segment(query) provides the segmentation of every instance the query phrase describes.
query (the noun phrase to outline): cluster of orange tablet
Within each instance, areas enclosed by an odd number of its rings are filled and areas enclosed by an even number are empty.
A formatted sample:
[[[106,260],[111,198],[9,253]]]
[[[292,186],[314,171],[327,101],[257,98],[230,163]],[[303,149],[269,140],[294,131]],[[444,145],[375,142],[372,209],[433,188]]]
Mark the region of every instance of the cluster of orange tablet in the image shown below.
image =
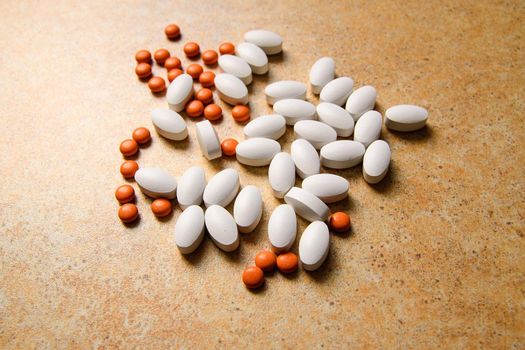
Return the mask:
[[[268,250],[264,250],[255,255],[255,266],[250,266],[243,271],[242,280],[246,287],[252,289],[259,288],[265,282],[264,272],[273,272],[276,266],[280,272],[284,274],[289,274],[295,272],[298,267],[298,256],[292,252],[287,252],[277,255],[273,252]]]

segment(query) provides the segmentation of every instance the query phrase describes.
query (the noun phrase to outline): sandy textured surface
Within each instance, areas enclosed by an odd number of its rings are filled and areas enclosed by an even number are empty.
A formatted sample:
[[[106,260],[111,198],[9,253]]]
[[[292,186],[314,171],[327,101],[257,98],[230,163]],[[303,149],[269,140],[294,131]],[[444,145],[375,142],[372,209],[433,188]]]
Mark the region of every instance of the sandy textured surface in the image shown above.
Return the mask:
[[[525,73],[525,10],[523,2],[477,1],[455,2],[301,2],[288,1],[260,5],[260,1],[200,2],[2,1],[0,28],[0,135],[0,348],[398,348],[525,348],[525,150],[524,99]],[[230,255],[220,252],[208,238],[196,253],[184,259],[174,245],[173,230],[180,208],[167,220],[157,221],[149,209],[150,200],[139,194],[140,222],[129,229],[118,222],[114,188],[125,182],[117,171],[122,159],[117,146],[137,125],[151,127],[149,113],[155,107],[167,107],[164,96],[153,96],[134,74],[134,51],[164,47],[182,58],[182,42],[196,40],[204,48],[216,48],[221,41],[241,42],[244,31],[259,27],[271,29],[284,36],[284,55],[272,58],[269,75],[256,78],[250,92],[253,116],[271,112],[264,100],[263,89],[267,83],[284,79],[307,80],[310,65],[323,54],[335,57],[338,75],[350,75],[358,85],[373,84],[379,91],[377,110],[401,103],[421,104],[431,112],[427,129],[407,135],[382,130],[394,153],[389,176],[378,186],[369,186],[363,181],[360,167],[339,173],[350,180],[350,200],[330,206],[350,213],[353,219],[352,234],[332,236],[330,256],[320,271],[284,277],[278,273],[267,277],[266,286],[255,293],[246,290],[240,280],[243,267],[252,264],[254,253],[267,246],[266,223],[273,208],[281,202],[272,197],[264,169],[245,168],[230,158],[208,163],[200,154],[194,136],[194,121],[189,120],[190,141],[176,144],[158,137],[138,155],[139,164],[163,167],[178,177],[191,165],[205,166],[208,178],[225,166],[240,169],[242,185],[255,184],[263,190],[265,209],[262,223],[254,233],[242,236],[240,250]],[[216,126],[221,137],[242,137],[242,128],[231,119],[229,107],[224,106],[225,118]],[[168,42],[162,28],[170,22],[179,22],[184,36],[180,42]],[[290,130],[280,142],[287,151],[294,136]],[[154,68],[156,73],[165,76],[164,69]]]

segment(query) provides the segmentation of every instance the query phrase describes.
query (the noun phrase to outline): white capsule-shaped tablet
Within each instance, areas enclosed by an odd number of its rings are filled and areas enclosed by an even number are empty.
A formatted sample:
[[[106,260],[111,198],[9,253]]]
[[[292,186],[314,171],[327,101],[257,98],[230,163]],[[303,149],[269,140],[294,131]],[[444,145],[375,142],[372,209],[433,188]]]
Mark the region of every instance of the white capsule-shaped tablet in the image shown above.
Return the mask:
[[[218,247],[224,251],[229,252],[236,250],[239,245],[239,236],[236,223],[231,214],[224,208],[218,205],[213,205],[206,209],[205,216],[205,224],[208,232],[213,241]]]
[[[329,102],[341,106],[346,102],[352,91],[354,82],[351,78],[347,77],[340,77],[331,81],[324,86],[320,93],[320,102]]]
[[[212,160],[221,157],[222,153],[219,139],[218,135],[216,131],[208,119],[195,124],[195,130],[197,139],[202,153],[208,160]]]
[[[200,205],[202,202],[203,194],[206,184],[205,172],[203,168],[196,166],[188,168],[179,180],[177,190],[177,201],[181,208],[184,210],[192,205]]]
[[[382,140],[377,140],[370,144],[365,153],[363,159],[363,175],[366,182],[373,184],[380,182],[385,176],[388,171],[391,158],[391,151],[388,143]]]
[[[172,110],[168,109],[153,109],[151,116],[152,122],[158,134],[168,139],[177,141],[185,139],[188,135],[187,127],[185,122],[183,118],[176,112]]]
[[[305,84],[301,82],[290,80],[283,80],[285,81],[280,81],[267,85],[264,91],[266,96],[266,100],[269,105],[272,105],[276,102],[283,99],[298,99],[305,100],[306,96],[307,88]]]
[[[356,122],[366,112],[373,109],[375,105],[377,94],[376,90],[373,86],[367,85],[356,89],[347,99],[345,108]]]
[[[308,226],[302,234],[299,244],[299,255],[302,267],[308,271],[313,271],[319,268],[325,261],[328,255],[330,243],[330,237],[327,225],[321,221],[315,221]]]
[[[311,143],[317,150],[321,149],[324,145],[334,141],[337,139],[337,133],[333,128],[326,124],[322,122],[314,120],[304,120],[297,122],[294,126],[294,135],[296,139],[304,139]]]
[[[336,65],[334,59],[330,57],[322,57],[315,62],[312,66],[310,70],[309,77],[311,87],[314,94],[319,94],[325,85],[334,79],[335,75],[335,69]]]
[[[364,113],[359,119],[356,124],[354,132],[354,140],[362,143],[366,148],[375,140],[379,139],[381,132],[382,121],[382,117],[380,113],[374,110],[371,110]]]
[[[240,163],[251,166],[264,166],[269,164],[274,156],[281,151],[281,147],[279,143],[272,139],[258,137],[254,137],[240,142],[236,148],[236,158]]]
[[[309,176],[320,173],[320,161],[319,156],[317,152],[313,146],[307,141],[303,139],[299,139],[292,142],[291,149],[291,156],[294,162],[297,174],[303,179]]]
[[[421,107],[414,105],[396,105],[386,110],[385,115],[385,125],[392,130],[406,132],[418,130],[424,127],[428,118],[428,111]]]
[[[262,197],[258,188],[252,185],[248,185],[240,191],[235,201],[233,210],[235,219],[238,229],[241,233],[248,233],[253,231],[258,224],[262,216],[263,206]]]
[[[295,182],[295,166],[294,162],[292,158],[289,153],[284,152],[280,152],[274,156],[270,164],[268,171],[268,176],[270,185],[276,198],[283,198],[286,193],[294,186]]]
[[[267,115],[261,116],[252,120],[244,127],[243,131],[246,137],[247,138],[262,137],[271,139],[276,140],[283,136],[286,130],[286,122],[285,118],[281,115],[276,114]]]
[[[245,60],[240,57],[233,55],[228,54],[224,55],[221,55],[218,60],[218,64],[221,69],[224,73],[230,74],[240,79],[245,85],[249,85],[252,81],[252,71],[249,64]]]
[[[358,165],[362,160],[365,150],[364,145],[360,142],[348,140],[339,140],[330,143],[322,147],[320,151],[320,158],[321,164],[325,167],[335,169],[346,169]]]
[[[179,112],[184,110],[187,103],[192,97],[194,93],[193,83],[193,79],[190,75],[186,74],[181,74],[171,82],[167,90],[166,99],[168,103],[170,108],[176,112]]]
[[[293,125],[297,122],[301,120],[311,120],[315,119],[316,114],[316,110],[314,105],[309,102],[299,99],[284,99],[278,101],[273,105],[273,109],[275,113],[282,115],[286,120],[286,125]]]
[[[148,196],[154,198],[162,198],[173,199],[176,195],[177,183],[174,177],[173,177],[163,169],[155,168],[141,167],[135,174],[134,179],[143,193]]]
[[[228,205],[234,199],[238,192],[240,184],[238,171],[232,168],[228,168],[221,171],[211,178],[211,179],[206,186],[202,196],[206,207],[210,207],[212,205],[218,205],[224,207]]]
[[[291,248],[296,238],[297,226],[297,219],[293,207],[287,204],[282,204],[275,208],[270,217],[268,224],[268,237],[272,247],[272,250],[276,253],[286,252]]]
[[[309,221],[314,221],[318,220],[323,221],[327,219],[329,215],[329,209],[325,203],[312,193],[301,188],[293,187],[284,197],[285,202],[293,207],[295,212],[300,216]]]
[[[261,48],[265,53],[267,55],[272,55],[280,53],[282,50],[282,38],[277,34],[271,31],[265,30],[252,30],[244,33],[244,40],[254,44]]]
[[[347,197],[348,196],[349,182],[344,178],[334,174],[323,173],[310,176],[303,180],[302,184],[302,188],[310,192],[326,203],[331,203],[339,201]]]
[[[189,254],[196,250],[201,243],[204,237],[205,227],[204,211],[199,205],[191,205],[185,209],[179,216],[175,225],[175,241],[178,248],[182,254]]]
[[[334,129],[339,137],[348,137],[353,133],[354,129],[354,121],[347,111],[341,107],[335,104],[326,102],[323,102],[316,106],[316,109],[318,120],[328,125]]]
[[[254,44],[248,42],[244,42],[237,45],[236,50],[237,55],[246,61],[249,65],[251,69],[253,74],[261,75],[267,73],[269,68],[268,63],[268,59],[264,51],[259,47]]]
[[[248,103],[248,90],[246,86],[240,79],[235,76],[231,74],[225,73],[221,73],[216,76],[214,82],[216,88],[218,92],[220,98],[227,103],[233,105],[242,104],[244,105]]]

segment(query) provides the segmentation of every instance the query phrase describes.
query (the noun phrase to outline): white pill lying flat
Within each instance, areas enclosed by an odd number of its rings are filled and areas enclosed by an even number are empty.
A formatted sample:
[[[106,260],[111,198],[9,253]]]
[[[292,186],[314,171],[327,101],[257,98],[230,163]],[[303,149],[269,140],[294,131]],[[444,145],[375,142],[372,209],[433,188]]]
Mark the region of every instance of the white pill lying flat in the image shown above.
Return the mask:
[[[294,134],[296,139],[304,139],[311,143],[316,149],[321,149],[325,145],[336,140],[337,138],[337,134],[335,130],[331,127],[325,123],[313,120],[304,120],[297,122],[294,126]]]
[[[249,64],[245,60],[240,57],[232,55],[227,54],[225,55],[221,55],[218,60],[218,64],[224,73],[230,74],[240,79],[245,85],[249,85],[252,81],[252,71]]]
[[[295,166],[294,162],[292,158],[288,153],[284,152],[280,152],[274,156],[270,164],[268,171],[268,176],[270,185],[273,190],[274,196],[278,198],[283,198],[286,193],[294,186],[295,180]]]
[[[279,143],[272,139],[258,137],[254,138],[251,138],[240,142],[236,148],[236,158],[240,163],[251,166],[264,166],[269,164],[274,156],[281,151],[281,147]]]
[[[153,198],[162,198],[173,199],[176,195],[177,183],[174,177],[173,177],[165,171],[159,168],[153,168],[141,167],[135,174],[135,180],[142,192],[146,195]]]
[[[303,179],[311,175],[318,174],[320,171],[320,161],[319,156],[317,152],[313,146],[307,141],[303,139],[299,139],[292,142],[291,149],[291,156],[294,162],[296,169],[297,174]]]
[[[248,42],[244,42],[237,45],[236,50],[237,55],[246,61],[249,65],[251,69],[253,74],[261,75],[267,73],[269,68],[268,63],[268,59],[264,51],[259,47],[254,44]]]
[[[162,136],[168,139],[177,141],[185,139],[188,135],[187,127],[185,122],[183,118],[176,112],[172,110],[168,109],[153,109],[151,116],[152,122],[157,132]]]
[[[206,186],[202,196],[206,207],[210,207],[212,205],[227,206],[236,196],[239,190],[239,175],[236,169],[228,168],[221,171],[211,178],[211,179]]]
[[[186,74],[181,74],[171,82],[167,90],[166,99],[168,103],[170,108],[176,112],[183,111],[187,103],[192,97],[194,93],[193,83],[193,79],[190,75]]]
[[[196,205],[193,205],[186,208],[180,215],[177,220],[175,227],[175,241],[177,246],[181,253],[185,254],[189,254],[196,250],[203,240],[205,223],[204,212],[200,206]]]
[[[365,153],[363,159],[363,175],[366,182],[373,184],[380,182],[385,176],[388,171],[391,158],[391,151],[389,145],[385,141],[381,140],[377,140],[370,144]]]
[[[365,112],[373,109],[376,101],[377,94],[376,90],[373,86],[367,85],[354,91],[347,99],[345,108],[350,114],[356,122]]]
[[[222,153],[219,139],[217,133],[212,125],[209,120],[205,120],[195,124],[196,135],[202,154],[209,160],[215,159],[221,157]]]
[[[258,188],[252,185],[248,185],[240,191],[235,201],[233,210],[235,219],[238,229],[241,233],[248,233],[253,231],[258,224],[262,216],[263,205],[261,193]]]
[[[291,248],[296,238],[297,224],[297,220],[295,212],[292,206],[283,203],[274,209],[268,222],[268,235],[272,248],[275,253],[279,253],[287,251]]]
[[[246,86],[240,79],[235,76],[231,74],[225,73],[221,73],[216,76],[214,82],[216,88],[218,92],[220,98],[227,103],[233,105],[242,104],[244,105],[248,103],[248,90]]]
[[[330,237],[327,225],[323,222],[319,221],[314,221],[305,230],[302,235],[299,244],[299,255],[302,267],[308,271],[313,271],[319,268],[325,261],[328,255],[330,243]]]
[[[335,75],[335,61],[330,57],[322,57],[315,62],[312,66],[310,70],[309,77],[311,87],[314,94],[319,94],[325,85],[334,79]]]
[[[203,193],[206,186],[206,181],[204,169],[198,166],[194,166],[187,169],[179,180],[178,184],[177,193],[177,201],[183,210],[192,205],[199,205],[202,203]]]
[[[282,115],[286,120],[286,125],[293,125],[297,122],[301,120],[311,120],[315,119],[316,114],[316,110],[314,105],[309,102],[303,100],[297,99],[285,99],[277,101],[273,106],[273,109],[275,113]]]
[[[406,132],[418,130],[424,127],[428,118],[428,111],[421,107],[414,105],[397,105],[386,110],[385,115],[385,125],[392,130]]]
[[[362,160],[365,150],[364,145],[357,141],[345,140],[338,140],[330,143],[322,147],[320,151],[320,158],[321,164],[325,167],[335,169],[346,169],[358,165]]]
[[[348,77],[340,77],[331,81],[324,86],[320,93],[320,102],[329,102],[341,106],[346,102],[352,91],[353,87],[353,80]]]
[[[217,205],[213,205],[206,209],[205,216],[205,224],[212,240],[219,248],[227,252],[235,251],[239,245],[239,236],[236,223],[234,219],[228,211],[222,207]]]
[[[346,110],[339,106],[335,104],[326,102],[321,102],[316,108],[318,120],[328,125],[334,129],[339,137],[348,137],[353,133],[354,129],[354,120]]]
[[[355,126],[354,135],[354,140],[362,143],[366,148],[375,140],[379,139],[381,132],[382,121],[382,117],[380,113],[374,110],[371,110],[366,112],[360,117]]]
[[[247,138],[261,137],[268,138],[276,140],[283,136],[286,130],[286,121],[284,117],[280,115],[276,114],[267,115],[261,116],[252,120],[244,127],[243,132]]]
[[[267,55],[279,54],[282,50],[282,38],[277,34],[271,31],[265,30],[252,30],[244,34],[244,40],[254,44],[261,48]]]
[[[318,220],[323,221],[327,219],[329,214],[329,209],[323,201],[310,192],[294,186],[284,197],[285,202],[293,207],[295,212],[300,216],[309,221],[314,221]]]
[[[305,100],[306,96],[307,88],[305,84],[301,82],[289,80],[282,81],[278,81],[268,85],[265,89],[266,100],[269,105],[272,105],[276,102],[283,99],[300,99]]]
[[[323,173],[310,176],[303,180],[302,184],[302,188],[310,192],[326,203],[331,203],[339,201],[347,197],[348,196],[349,182],[344,178],[334,174]]]

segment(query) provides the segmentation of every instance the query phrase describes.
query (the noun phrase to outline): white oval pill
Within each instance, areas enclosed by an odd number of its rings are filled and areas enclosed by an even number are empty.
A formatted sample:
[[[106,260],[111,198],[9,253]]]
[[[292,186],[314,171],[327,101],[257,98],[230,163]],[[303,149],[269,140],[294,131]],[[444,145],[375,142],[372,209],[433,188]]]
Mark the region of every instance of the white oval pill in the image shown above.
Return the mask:
[[[297,99],[284,99],[278,101],[273,105],[273,109],[275,113],[282,115],[286,120],[286,125],[293,125],[297,122],[301,120],[311,120],[315,119],[316,111],[315,106],[309,102],[303,100]]]
[[[196,166],[188,168],[179,180],[178,184],[177,193],[177,201],[183,210],[192,205],[200,205],[202,202],[203,194],[206,184],[205,172],[203,168]]]
[[[186,74],[181,74],[171,82],[167,90],[166,97],[168,103],[170,108],[176,112],[183,111],[187,103],[192,97],[194,93],[193,83],[193,79],[190,75]]]
[[[201,243],[204,237],[204,226],[205,228],[204,211],[199,205],[193,205],[186,208],[179,216],[175,225],[175,241],[177,246],[181,253],[185,254],[189,254],[196,250]]]
[[[282,50],[282,38],[277,34],[271,31],[265,30],[252,30],[245,33],[244,36],[244,40],[254,44],[261,48],[267,55],[279,54]]]
[[[252,81],[252,71],[249,65],[245,60],[240,57],[232,55],[227,54],[225,55],[221,55],[218,60],[218,64],[224,73],[230,74],[240,79],[245,85],[249,85]]]
[[[376,101],[377,93],[375,88],[369,85],[366,85],[354,91],[347,99],[345,108],[356,122],[360,117],[366,112],[373,109]]]
[[[319,94],[325,85],[334,79],[335,75],[335,69],[336,65],[334,60],[330,57],[322,57],[315,62],[312,66],[310,70],[309,78],[313,94]]]
[[[341,107],[335,104],[326,102],[321,102],[316,108],[318,120],[328,125],[334,129],[339,137],[348,137],[353,133],[354,129],[354,121],[347,111]]]
[[[275,253],[279,253],[287,251],[291,248],[296,238],[297,226],[297,219],[293,207],[287,204],[282,204],[274,209],[268,222],[268,235],[272,248]]]
[[[151,116],[152,122],[157,132],[162,136],[168,139],[177,141],[185,139],[188,135],[187,127],[185,122],[183,118],[176,112],[172,110],[168,109],[153,109]]]
[[[268,59],[264,51],[259,47],[252,43],[245,42],[237,45],[236,50],[237,55],[246,61],[249,65],[251,69],[253,74],[261,75],[267,73],[269,68],[268,63]],[[222,57],[227,55],[223,55]]]
[[[235,201],[233,210],[236,223],[239,231],[243,233],[248,233],[253,231],[258,224],[262,216],[263,205],[261,193],[258,188],[252,185],[248,185],[240,191]]]
[[[304,139],[311,143],[317,150],[321,149],[324,145],[334,141],[337,139],[337,134],[335,130],[331,127],[325,123],[313,120],[304,120],[297,122],[294,126],[294,134],[296,139]]]
[[[280,115],[276,114],[267,115],[261,116],[252,120],[244,127],[243,132],[247,138],[260,137],[268,138],[276,140],[283,136],[286,130],[286,121],[284,117]]]
[[[327,219],[329,214],[329,209],[323,201],[310,192],[294,186],[284,197],[285,202],[293,207],[295,212],[300,216],[309,221],[314,221],[319,220],[323,221]]]
[[[248,90],[246,86],[240,79],[235,76],[231,74],[225,73],[221,73],[216,76],[214,82],[216,88],[218,92],[220,98],[227,103],[233,105],[242,104],[244,105],[248,103]]]
[[[234,219],[228,211],[219,205],[213,205],[206,209],[205,216],[205,224],[212,240],[219,248],[227,252],[235,251],[239,245],[239,236],[236,223]]]
[[[264,166],[269,164],[274,156],[281,151],[281,147],[279,143],[272,139],[258,137],[254,138],[251,138],[240,142],[236,148],[236,158],[240,163],[251,166]]]
[[[299,139],[292,142],[291,149],[291,156],[294,162],[297,173],[303,179],[311,175],[320,173],[320,161],[319,156],[317,152],[313,146],[307,141],[303,139]]]
[[[353,80],[348,77],[340,77],[331,81],[324,86],[320,93],[320,102],[329,102],[341,106],[346,102],[352,91],[353,85]]]
[[[339,201],[347,197],[348,196],[349,182],[344,178],[334,174],[323,173],[310,176],[303,180],[302,184],[302,188],[312,193],[326,203],[331,203]]]
[[[302,234],[299,244],[299,255],[301,262],[303,268],[308,271],[313,271],[319,268],[325,261],[328,255],[330,243],[330,237],[327,225],[323,222],[319,221],[315,221],[308,226]]]
[[[380,113],[374,110],[372,110],[364,113],[361,117],[357,122],[355,127],[354,136],[354,140],[362,143],[366,148],[375,140],[379,139],[381,132],[382,121],[382,117]]]
[[[406,132],[418,130],[424,127],[428,118],[428,111],[421,107],[414,105],[396,105],[386,110],[385,115],[385,125],[392,130]]]
[[[391,158],[391,151],[389,145],[385,141],[381,140],[377,140],[370,144],[365,153],[363,159],[363,175],[366,182],[373,184],[380,182],[385,176],[388,171]]]
[[[196,136],[202,153],[208,160],[212,160],[221,157],[222,153],[219,138],[216,131],[208,119],[195,124]]]
[[[294,186],[295,180],[295,166],[294,162],[292,158],[287,152],[282,152],[275,155],[271,162],[268,170],[268,174],[269,182],[273,190],[274,196],[278,198],[283,198],[286,193]]]
[[[239,175],[236,169],[228,168],[221,171],[211,178],[211,179],[206,186],[202,196],[206,207],[213,205],[226,206],[235,198],[239,190]]]
[[[289,80],[283,80],[285,81],[280,81],[267,85],[264,91],[266,96],[266,100],[269,105],[272,105],[276,102],[283,99],[298,99],[305,100],[306,96],[307,88],[305,84],[301,82]]]
[[[335,169],[346,169],[358,165],[362,160],[366,148],[360,142],[348,140],[339,140],[330,143],[322,147],[320,151],[320,156],[321,164],[325,167]]]
[[[146,195],[153,198],[162,198],[173,199],[176,195],[177,184],[176,179],[162,169],[156,168],[141,167],[135,174],[135,180],[142,192]]]

